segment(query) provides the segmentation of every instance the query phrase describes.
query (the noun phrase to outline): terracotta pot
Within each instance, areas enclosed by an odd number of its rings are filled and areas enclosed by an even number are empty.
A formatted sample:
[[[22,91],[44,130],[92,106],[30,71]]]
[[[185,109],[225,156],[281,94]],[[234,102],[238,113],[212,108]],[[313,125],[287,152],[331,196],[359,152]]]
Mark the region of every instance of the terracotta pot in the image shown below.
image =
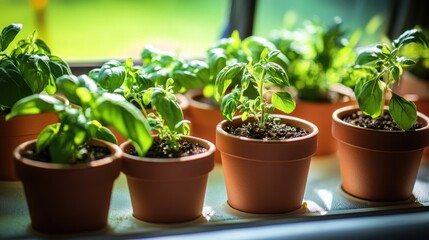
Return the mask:
[[[133,210],[133,216],[143,221],[161,223],[174,223],[188,221],[196,219],[201,216],[203,207],[206,188],[207,184],[208,174],[214,167],[214,158],[215,146],[208,141],[194,137],[186,136],[185,139],[191,142],[196,142],[208,149],[208,151],[204,153],[181,158],[142,158],[128,154],[125,152],[133,147],[129,141],[122,144],[121,147],[124,152],[123,156],[122,169],[126,176]]]
[[[182,94],[176,94],[177,102],[178,100],[179,104],[182,109],[184,115],[184,119],[191,121],[190,117],[189,108],[189,102],[187,98]],[[113,131],[112,132],[115,136],[119,145],[127,141],[129,139],[127,139],[120,134],[116,129],[111,126],[108,126],[109,130]],[[146,109],[147,113],[153,112],[153,110],[151,109]]]
[[[15,167],[13,159],[13,151],[19,144],[36,138],[43,129],[48,125],[58,122],[58,117],[52,113],[45,113],[43,114],[18,116],[8,121],[5,121],[5,115],[0,116],[0,181],[17,181],[18,179],[15,173]]]
[[[358,110],[358,106],[349,106],[336,110],[333,114],[333,124],[332,132],[334,136],[339,142],[338,152],[339,156],[343,190],[352,195],[364,199],[374,201],[400,201],[409,199],[411,197],[419,166],[424,148],[429,145],[429,118],[418,112],[418,119],[425,127],[412,131],[384,131],[368,129],[355,126],[347,123],[341,120],[345,116],[350,115]]]
[[[77,164],[73,165],[49,163],[36,161],[25,158],[21,155],[26,149],[34,149],[35,144],[35,140],[24,143],[18,146],[14,154],[17,175],[22,182],[24,189],[31,220],[32,227],[36,230],[47,233],[70,233],[101,229],[106,226],[107,222],[111,195],[114,180],[118,177],[120,170],[120,165],[121,149],[116,145],[98,140],[94,140],[89,144],[106,146],[112,151],[112,155],[102,159],[88,163]]]
[[[189,114],[191,121],[191,135],[204,139],[214,143],[216,140],[216,127],[218,123],[224,119],[221,113],[219,106],[214,106],[205,102],[201,101],[204,97],[201,90],[192,90],[185,93],[189,101]],[[216,149],[215,158],[215,162],[220,164],[221,162],[220,152]]]
[[[226,133],[223,129],[226,125],[238,125],[242,123],[241,116],[235,116],[233,122],[223,121],[218,124],[216,130],[216,140],[217,146],[221,153],[222,159],[222,166],[224,173],[225,180],[229,205],[238,210],[246,212],[264,214],[283,213],[295,210],[301,207],[305,190],[311,157],[316,151],[318,130],[315,125],[307,121],[293,117],[282,115],[273,115],[281,118],[281,121],[290,125],[303,128],[309,131],[309,135],[293,139],[278,141],[266,141],[247,138],[239,137]]]

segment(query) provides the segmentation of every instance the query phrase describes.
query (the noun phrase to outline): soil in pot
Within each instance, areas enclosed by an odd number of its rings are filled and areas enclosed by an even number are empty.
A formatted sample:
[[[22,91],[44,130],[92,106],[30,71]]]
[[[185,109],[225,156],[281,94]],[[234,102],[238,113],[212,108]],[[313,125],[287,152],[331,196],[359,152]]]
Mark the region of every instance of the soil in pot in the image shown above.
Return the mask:
[[[364,128],[368,128],[377,130],[396,131],[401,131],[401,129],[396,123],[393,119],[388,112],[386,112],[381,116],[374,119],[369,116],[363,114],[361,110],[356,112],[351,114],[352,115],[345,116],[342,120],[353,125],[358,126]],[[421,128],[423,127],[423,124],[419,122],[416,122],[411,128],[409,131]]]
[[[80,155],[79,157],[74,160],[75,161],[70,163],[72,164],[85,163],[101,159],[106,157],[112,153],[107,147],[98,145],[90,145],[86,144],[79,149]],[[22,154],[23,157],[33,160],[42,162],[51,163],[53,162],[49,153],[49,148],[46,148],[38,154],[37,155],[34,149],[28,149],[24,152]]]
[[[146,154],[145,157],[150,158],[176,158],[190,156],[205,152],[208,150],[199,144],[190,142],[185,139],[183,139],[178,142],[180,148],[176,149],[172,149],[169,145],[167,140],[158,140],[159,141],[154,141],[151,147]],[[126,149],[126,153],[136,156],[138,156],[137,152],[134,148]]]
[[[300,137],[308,135],[308,131],[302,128],[296,127],[291,126],[280,122],[276,123],[277,122],[266,122],[264,127],[262,129],[257,122],[247,122],[238,126],[230,125],[225,126],[224,130],[228,133],[236,136],[249,138],[253,139],[272,140],[282,140]]]

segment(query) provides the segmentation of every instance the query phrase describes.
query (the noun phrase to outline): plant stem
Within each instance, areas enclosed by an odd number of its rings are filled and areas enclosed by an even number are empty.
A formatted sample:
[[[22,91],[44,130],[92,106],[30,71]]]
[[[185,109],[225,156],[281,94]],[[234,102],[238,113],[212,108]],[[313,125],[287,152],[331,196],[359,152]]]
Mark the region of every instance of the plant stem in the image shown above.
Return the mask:
[[[390,72],[387,72],[386,80],[384,86],[382,86],[382,99],[380,107],[380,115],[382,116],[384,113],[384,107],[387,91],[387,89],[390,83]]]

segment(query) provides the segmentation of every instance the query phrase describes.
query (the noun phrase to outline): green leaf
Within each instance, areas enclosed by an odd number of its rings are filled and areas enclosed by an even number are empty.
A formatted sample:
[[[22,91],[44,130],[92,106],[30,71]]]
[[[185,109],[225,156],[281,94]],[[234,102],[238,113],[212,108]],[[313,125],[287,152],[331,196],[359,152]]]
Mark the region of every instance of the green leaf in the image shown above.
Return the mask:
[[[38,93],[42,92],[49,83],[50,76],[49,59],[46,55],[28,54],[22,55],[22,60],[19,68],[23,75],[23,77],[27,84],[29,86],[33,93]]]
[[[222,100],[220,108],[222,114],[227,120],[232,121],[232,119],[235,114],[237,107],[237,100],[235,94],[231,93],[230,93],[226,95],[225,96]]]
[[[77,77],[73,75],[63,75],[57,79],[56,83],[59,90],[70,102],[78,105],[82,105],[81,99],[77,92],[77,89],[81,87],[85,88],[89,90],[89,92],[93,93],[97,92],[97,87],[93,80],[88,77],[89,76],[83,75]]]
[[[144,156],[152,144],[152,137],[150,131],[150,127],[147,121],[139,110],[121,96],[114,94],[105,93],[101,97],[97,99],[97,106],[94,110],[94,116],[99,119],[115,128],[119,133],[127,139],[130,139],[135,147],[140,156]]]
[[[286,113],[292,113],[296,106],[296,104],[291,94],[287,92],[274,92],[272,95],[271,101],[275,108],[276,108]]]
[[[116,144],[118,143],[116,138],[112,132],[107,128],[103,126],[102,126],[98,128],[95,136],[97,139],[104,140],[110,142],[114,144]]]
[[[71,142],[70,143],[70,139],[73,139],[73,132],[65,132],[63,133],[54,135],[50,142],[50,146],[56,146],[54,147],[49,148],[49,153],[51,157],[51,159],[53,163],[65,164],[72,162],[74,158],[74,154],[77,147],[76,145]]]
[[[20,32],[22,28],[22,24],[11,24],[3,29],[0,36],[0,48],[1,46],[0,52],[2,52],[6,50],[9,45],[14,39],[16,35]]]
[[[405,45],[409,43],[415,43],[420,44],[426,47],[428,46],[428,41],[425,36],[421,29],[410,29],[401,34],[398,38],[393,41],[392,44],[395,48],[399,48],[400,46]]]
[[[392,76],[395,81],[399,81],[400,77],[402,74],[402,67],[394,65],[392,65],[389,69],[390,72]]]
[[[50,49],[44,41],[40,39],[36,39],[34,43],[37,47],[37,52],[35,53],[42,54],[46,54],[50,55],[51,54],[51,50]]]
[[[413,60],[409,58],[405,57],[399,57],[397,60],[402,67],[406,67],[411,66],[416,64],[417,63]]]
[[[32,92],[20,73],[18,68],[14,65],[13,61],[8,59],[2,59],[0,62],[0,106],[12,107],[17,101],[23,98],[32,94]],[[10,90],[13,89],[13,91]]]
[[[384,104],[382,98],[382,84],[380,80],[376,79],[372,80],[371,80],[364,83],[360,92],[359,95],[356,96],[359,104],[360,109],[366,114],[371,116],[373,118],[380,116],[382,114],[381,109],[380,111],[382,105]]]
[[[151,98],[151,102],[152,106],[160,116],[164,120],[166,125],[168,126],[170,130],[175,130],[180,133],[183,133],[183,128],[182,124],[178,129],[175,129],[177,123],[181,122],[184,118],[182,110],[175,97],[173,94],[162,89],[157,89],[152,92]]]
[[[373,63],[378,60],[378,52],[371,49],[369,49],[364,51],[359,54],[356,60],[356,64],[359,65],[364,65]]]
[[[224,49],[220,48],[213,48],[208,51],[208,64],[210,71],[210,75],[215,76],[226,66],[227,60],[228,59],[226,53]]]
[[[416,122],[417,120],[417,112],[416,105],[411,101],[407,100],[400,96],[394,93],[392,93],[392,97],[389,102],[389,110],[390,114],[394,120],[399,126],[401,129],[406,130],[410,129]]]
[[[279,65],[275,63],[271,62],[265,65],[264,65],[268,75],[267,78],[269,81],[281,87],[285,87],[290,85],[289,82],[288,77],[284,69]]]
[[[60,126],[60,123],[55,123],[50,125],[49,125],[43,129],[41,133],[38,135],[36,143],[36,153],[39,153],[48,146],[49,146],[52,140],[56,134],[58,134]]]
[[[55,97],[43,94],[35,94],[24,98],[18,101],[12,108],[10,113],[6,116],[6,120],[9,120],[14,117],[20,115],[30,115],[48,112],[54,112],[61,111],[65,109],[66,105]]]
[[[97,81],[100,85],[101,86],[110,92],[112,92],[121,86],[125,80],[126,76],[126,71],[124,67],[122,66],[118,66],[113,62],[109,62],[105,64],[104,64],[99,72]]]
[[[229,65],[223,68],[219,74],[217,76],[215,84],[215,90],[216,88],[215,97],[216,101],[219,101],[222,97],[228,88],[231,83],[233,78],[234,78],[239,74],[245,69],[246,65],[245,63],[238,63],[230,65]]]
[[[61,57],[54,56],[50,56],[49,59],[49,65],[52,76],[56,79],[62,76],[67,74],[71,74],[71,71],[67,63],[60,58]]]

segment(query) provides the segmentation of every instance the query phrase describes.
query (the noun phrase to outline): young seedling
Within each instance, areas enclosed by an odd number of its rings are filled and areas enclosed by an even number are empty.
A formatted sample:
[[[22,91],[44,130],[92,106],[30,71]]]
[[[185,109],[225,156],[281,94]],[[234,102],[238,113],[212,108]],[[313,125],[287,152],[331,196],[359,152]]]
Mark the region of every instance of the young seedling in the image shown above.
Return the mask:
[[[414,103],[396,94],[392,90],[392,85],[399,84],[403,71],[403,67],[414,65],[416,63],[412,59],[402,56],[399,51],[402,47],[411,43],[416,43],[427,47],[428,42],[421,30],[413,29],[405,32],[392,42],[391,45],[385,43],[381,44],[377,44],[374,48],[368,49],[360,53],[356,61],[356,65],[353,70],[354,74],[358,80],[354,90],[359,106],[363,113],[374,118],[381,116],[384,112],[384,104],[388,93],[392,94],[389,103],[389,112],[391,116],[401,129],[408,130],[413,126],[417,119],[417,110]]]
[[[155,112],[149,113],[148,116],[149,123],[153,130],[157,131],[160,141],[164,142],[165,145],[162,151],[166,153],[165,155],[178,154],[180,147],[179,141],[181,140],[181,135],[189,135],[190,130],[187,120],[184,120],[184,116],[181,108],[177,101],[174,92],[173,94],[174,80],[170,78],[166,82],[165,86],[158,86],[147,89],[143,94],[143,100],[145,105],[151,105]]]
[[[270,115],[276,108],[286,113],[292,112],[295,108],[295,102],[292,96],[287,92],[277,92],[271,91],[266,88],[267,84],[273,84],[281,86],[289,86],[289,82],[285,70],[279,65],[272,61],[280,52],[276,50],[268,52],[268,49],[264,49],[261,54],[258,62],[254,63],[251,61],[248,63],[237,63],[229,65],[223,68],[216,78],[215,87],[215,98],[219,103],[221,100],[221,110],[222,114],[227,120],[231,121],[236,112],[239,111],[242,115],[242,121],[246,120],[249,116],[253,116],[259,124],[260,128],[264,128],[265,124],[269,119]],[[236,76],[240,76],[240,83],[233,88],[230,93],[225,95],[233,80]],[[253,88],[258,93],[254,98],[247,96],[246,91]],[[267,99],[267,92],[271,92],[271,99]]]

